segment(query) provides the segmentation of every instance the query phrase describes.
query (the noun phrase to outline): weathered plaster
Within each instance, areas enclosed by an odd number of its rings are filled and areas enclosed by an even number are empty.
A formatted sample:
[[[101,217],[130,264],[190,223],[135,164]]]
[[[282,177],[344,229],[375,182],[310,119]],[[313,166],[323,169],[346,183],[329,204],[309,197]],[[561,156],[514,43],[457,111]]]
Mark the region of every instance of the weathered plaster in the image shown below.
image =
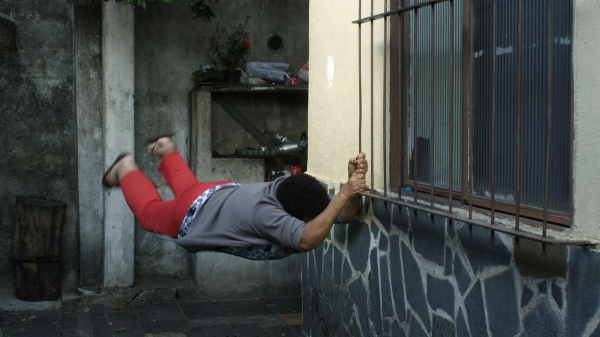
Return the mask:
[[[76,128],[73,95],[73,22],[72,1],[15,2],[11,1],[0,1],[0,12],[15,20],[17,50],[0,50],[0,132],[2,165],[0,165],[0,216],[0,291],[13,291],[14,273],[12,253],[16,214],[16,195],[35,195],[63,201],[67,206],[63,228],[61,261],[63,270],[61,286],[65,292],[75,291],[77,284],[77,272],[79,263],[77,233],[77,193]]]

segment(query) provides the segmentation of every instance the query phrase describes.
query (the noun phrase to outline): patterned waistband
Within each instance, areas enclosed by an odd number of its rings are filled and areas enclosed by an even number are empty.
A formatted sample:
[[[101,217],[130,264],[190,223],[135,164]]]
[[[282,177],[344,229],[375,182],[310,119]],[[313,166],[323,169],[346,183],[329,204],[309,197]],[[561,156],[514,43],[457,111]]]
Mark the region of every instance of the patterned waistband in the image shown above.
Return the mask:
[[[232,182],[230,183],[219,185],[212,187],[201,194],[192,204],[188,210],[180,228],[178,236],[179,238],[183,238],[188,234],[190,227],[192,221],[202,206],[208,199],[211,196],[217,191],[224,187],[231,186],[240,186],[240,184]]]

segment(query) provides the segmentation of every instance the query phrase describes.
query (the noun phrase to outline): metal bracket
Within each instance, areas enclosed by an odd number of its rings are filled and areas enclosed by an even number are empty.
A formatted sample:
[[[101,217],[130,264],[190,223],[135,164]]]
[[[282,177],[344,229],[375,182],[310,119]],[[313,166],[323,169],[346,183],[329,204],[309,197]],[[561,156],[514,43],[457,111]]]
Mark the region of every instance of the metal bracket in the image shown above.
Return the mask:
[[[224,111],[228,113],[239,124],[245,129],[258,141],[264,146],[268,147],[271,150],[278,150],[274,143],[259,129],[251,122],[236,108],[231,104],[221,97],[216,96],[218,95],[213,95],[212,99],[216,103],[222,107]]]

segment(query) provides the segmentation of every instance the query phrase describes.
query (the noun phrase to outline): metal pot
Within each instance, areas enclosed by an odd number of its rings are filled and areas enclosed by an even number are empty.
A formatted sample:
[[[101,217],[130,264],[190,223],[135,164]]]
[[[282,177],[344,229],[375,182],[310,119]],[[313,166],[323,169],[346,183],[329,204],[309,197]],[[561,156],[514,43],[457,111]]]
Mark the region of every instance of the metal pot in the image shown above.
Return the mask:
[[[278,147],[281,154],[295,154],[299,153],[301,149],[297,143],[295,142],[283,142],[285,143],[281,143]]]

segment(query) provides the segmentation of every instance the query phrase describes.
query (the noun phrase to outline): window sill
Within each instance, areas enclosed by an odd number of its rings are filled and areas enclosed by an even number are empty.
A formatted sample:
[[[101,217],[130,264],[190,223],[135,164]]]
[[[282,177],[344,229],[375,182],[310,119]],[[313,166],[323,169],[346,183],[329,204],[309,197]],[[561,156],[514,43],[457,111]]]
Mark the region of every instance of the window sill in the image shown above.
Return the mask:
[[[600,240],[590,239],[573,240],[569,239],[555,238],[513,228],[496,221],[493,225],[489,220],[489,211],[477,208],[473,208],[473,216],[469,217],[469,209],[466,208],[457,201],[453,201],[453,212],[450,213],[446,210],[438,208],[425,204],[419,196],[427,196],[427,199],[431,196],[424,193],[417,194],[419,201],[416,205],[414,202],[414,194],[411,192],[404,193],[398,198],[389,198],[373,192],[365,192],[360,195],[369,198],[378,199],[402,207],[406,207],[415,211],[421,211],[429,214],[433,216],[440,216],[446,218],[451,221],[455,221],[465,223],[471,226],[476,226],[488,229],[497,232],[513,236],[516,238],[523,238],[546,244],[564,246],[592,246],[600,244]],[[440,205],[445,208],[448,204],[448,198],[434,197],[434,205]],[[548,224],[547,228],[552,230],[563,231],[567,229],[565,227],[552,225]],[[520,224],[536,226],[536,221],[528,219],[527,223],[522,220]],[[502,219],[510,220],[510,216],[501,213]],[[482,219],[488,217],[487,221]],[[451,225],[448,230],[452,230]],[[441,199],[445,199],[445,203]]]

